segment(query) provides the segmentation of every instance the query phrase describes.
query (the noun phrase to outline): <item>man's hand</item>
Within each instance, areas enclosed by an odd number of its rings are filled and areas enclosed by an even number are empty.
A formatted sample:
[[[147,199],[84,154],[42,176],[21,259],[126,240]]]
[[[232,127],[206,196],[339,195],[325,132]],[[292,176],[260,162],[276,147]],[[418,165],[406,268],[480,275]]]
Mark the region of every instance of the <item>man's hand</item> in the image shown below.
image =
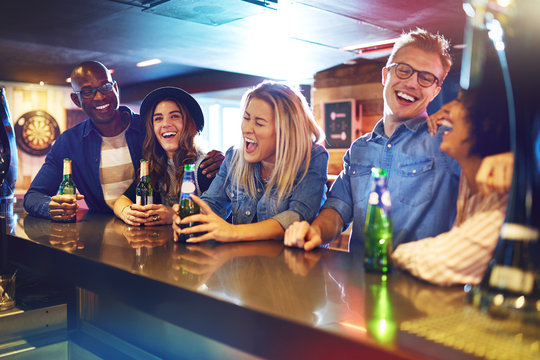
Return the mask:
[[[206,157],[200,165],[200,168],[203,169],[202,172],[204,174],[209,178],[215,177],[218,172],[221,165],[224,159],[224,156],[222,152],[215,150],[213,150],[208,153]]]
[[[289,226],[285,232],[284,240],[284,244],[287,246],[303,248],[304,250],[309,251],[321,245],[322,243],[320,229],[311,225],[305,221],[300,222],[295,222]]]
[[[436,112],[428,117],[427,122],[428,127],[428,131],[432,136],[436,134],[440,125],[446,125],[448,120],[451,108],[455,105],[457,101],[453,100],[445,104]]]
[[[56,195],[52,197],[49,203],[49,215],[52,221],[68,221],[75,217],[79,207],[76,200],[80,200],[84,199],[84,195],[77,194],[75,198],[71,195]]]

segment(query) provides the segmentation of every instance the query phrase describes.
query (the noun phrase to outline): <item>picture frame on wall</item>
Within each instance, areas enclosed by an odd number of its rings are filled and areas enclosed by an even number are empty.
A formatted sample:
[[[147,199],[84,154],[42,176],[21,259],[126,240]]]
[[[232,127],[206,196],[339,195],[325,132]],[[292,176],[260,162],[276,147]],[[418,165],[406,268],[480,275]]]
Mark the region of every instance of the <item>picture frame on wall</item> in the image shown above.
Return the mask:
[[[341,99],[323,103],[323,109],[324,129],[326,134],[327,148],[340,149],[349,148],[353,141],[360,136],[361,128],[361,119],[359,115],[361,111],[357,113],[356,108],[356,101],[353,99]]]

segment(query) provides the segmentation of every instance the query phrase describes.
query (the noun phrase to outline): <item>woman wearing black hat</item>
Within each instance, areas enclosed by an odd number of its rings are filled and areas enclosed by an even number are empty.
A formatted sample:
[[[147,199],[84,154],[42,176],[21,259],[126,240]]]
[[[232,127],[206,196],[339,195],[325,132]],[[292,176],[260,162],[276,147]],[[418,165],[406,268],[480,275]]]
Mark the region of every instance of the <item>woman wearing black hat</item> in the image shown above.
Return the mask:
[[[204,120],[201,108],[194,98],[182,89],[171,87],[163,87],[153,91],[146,96],[141,105],[140,114],[146,125],[146,135],[143,146],[143,157],[148,160],[150,183],[155,190],[154,195],[154,204],[143,206],[134,204],[136,188],[138,181],[134,182],[121,198],[117,200],[114,206],[114,213],[125,222],[131,225],[152,225],[171,224],[173,213],[171,206],[177,202],[183,177],[183,164],[196,164],[196,179],[197,193],[200,194],[208,188],[212,180],[203,171],[200,166],[206,155],[196,147],[194,137],[204,128]],[[223,156],[220,152],[216,157],[214,150],[208,157],[215,156],[214,162],[218,162],[217,169],[223,160]]]

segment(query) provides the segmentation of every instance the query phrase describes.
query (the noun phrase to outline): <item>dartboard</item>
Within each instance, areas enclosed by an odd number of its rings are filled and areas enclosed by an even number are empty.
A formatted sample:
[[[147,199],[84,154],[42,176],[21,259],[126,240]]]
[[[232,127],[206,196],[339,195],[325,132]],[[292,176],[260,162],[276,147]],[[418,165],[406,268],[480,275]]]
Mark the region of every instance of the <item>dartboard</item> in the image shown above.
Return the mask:
[[[38,110],[36,111],[31,111],[24,114],[15,122],[15,131],[17,143],[20,149],[32,155],[40,156],[48,153],[52,145],[60,134],[59,126],[54,118],[45,111]]]

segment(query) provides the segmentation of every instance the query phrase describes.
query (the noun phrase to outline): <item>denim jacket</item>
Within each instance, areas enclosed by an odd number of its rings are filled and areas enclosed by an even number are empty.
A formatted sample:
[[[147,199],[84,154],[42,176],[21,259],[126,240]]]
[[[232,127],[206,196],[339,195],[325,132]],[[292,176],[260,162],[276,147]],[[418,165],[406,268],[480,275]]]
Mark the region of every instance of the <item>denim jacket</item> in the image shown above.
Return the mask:
[[[73,179],[79,192],[85,196],[85,201],[89,210],[102,213],[112,213],[112,209],[105,202],[100,181],[100,166],[102,138],[90,119],[89,119],[63,132],[58,138],[48,154],[43,165],[34,179],[24,198],[24,209],[31,215],[45,218],[49,218],[49,206],[50,198],[57,193],[63,174],[63,158],[70,158],[72,162],[72,169]],[[145,135],[145,128],[138,115],[133,113],[129,108],[122,106],[118,110],[128,113],[131,118],[129,127],[125,134],[134,168],[137,168],[142,154],[142,145]]]
[[[304,178],[299,182],[300,172],[297,176],[292,194],[277,205],[277,190],[273,188],[269,199],[263,197],[264,191],[264,184],[260,174],[260,163],[256,164],[255,172],[258,195],[255,199],[250,197],[245,189],[238,189],[232,180],[229,171],[235,152],[241,150],[230,148],[225,155],[225,159],[216,177],[207,191],[202,195],[202,199],[207,202],[214,212],[219,216],[225,219],[232,215],[232,224],[247,224],[255,221],[262,221],[272,218],[278,221],[284,230],[295,221],[305,220],[311,222],[319,212],[320,207],[325,199],[327,175],[327,168],[329,156],[325,148],[314,143],[311,154],[311,159],[308,170]]]
[[[378,167],[388,170],[388,184],[391,200],[391,215],[393,226],[393,244],[394,248],[399,244],[435,235],[449,230],[455,218],[460,169],[456,161],[440,150],[440,146],[444,129],[440,128],[436,135],[430,136],[427,130],[426,117],[425,113],[399,125],[389,139],[384,133],[383,120],[379,121],[372,132],[365,135],[355,141],[344,156],[344,168],[330,190],[328,199],[322,208],[332,208],[340,214],[347,228],[352,220],[353,224],[349,245],[349,251],[363,250],[364,237],[363,230],[369,194],[371,189],[371,167]]]

